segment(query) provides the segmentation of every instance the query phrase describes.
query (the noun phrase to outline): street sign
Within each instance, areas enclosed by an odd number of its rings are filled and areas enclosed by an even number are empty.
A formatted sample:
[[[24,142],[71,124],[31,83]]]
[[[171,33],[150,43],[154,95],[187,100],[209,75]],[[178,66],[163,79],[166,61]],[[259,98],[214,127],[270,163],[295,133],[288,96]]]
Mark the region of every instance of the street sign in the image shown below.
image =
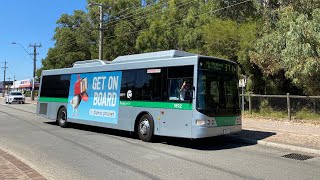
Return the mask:
[[[246,85],[246,79],[244,77],[243,79],[239,79],[239,87],[245,87]]]

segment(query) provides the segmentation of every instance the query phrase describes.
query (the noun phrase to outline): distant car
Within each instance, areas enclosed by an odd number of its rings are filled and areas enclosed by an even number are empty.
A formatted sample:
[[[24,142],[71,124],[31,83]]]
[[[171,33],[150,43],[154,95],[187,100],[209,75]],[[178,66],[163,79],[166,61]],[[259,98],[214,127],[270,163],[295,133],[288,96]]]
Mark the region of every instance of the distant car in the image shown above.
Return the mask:
[[[24,104],[25,102],[25,97],[22,93],[18,92],[11,92],[5,96],[5,100],[6,104],[8,103],[10,104],[14,102],[18,102],[20,105],[20,103]]]

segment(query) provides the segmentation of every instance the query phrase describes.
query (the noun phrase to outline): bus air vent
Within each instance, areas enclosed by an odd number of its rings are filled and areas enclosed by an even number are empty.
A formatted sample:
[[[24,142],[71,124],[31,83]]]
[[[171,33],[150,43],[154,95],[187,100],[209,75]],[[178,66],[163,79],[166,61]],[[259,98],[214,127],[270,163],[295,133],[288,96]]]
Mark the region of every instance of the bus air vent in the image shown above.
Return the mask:
[[[40,107],[39,114],[46,115],[47,115],[47,108],[48,104],[46,103],[40,103]]]
[[[78,61],[73,64],[73,67],[88,67],[97,66],[101,66],[106,65],[111,63],[110,61],[96,60],[84,60],[82,61]]]
[[[177,50],[168,50],[166,51],[152,52],[148,53],[136,54],[132,55],[120,56],[113,60],[112,63],[124,63],[129,62],[146,61],[162,59],[167,59],[180,57],[195,56],[197,55],[195,54]]]

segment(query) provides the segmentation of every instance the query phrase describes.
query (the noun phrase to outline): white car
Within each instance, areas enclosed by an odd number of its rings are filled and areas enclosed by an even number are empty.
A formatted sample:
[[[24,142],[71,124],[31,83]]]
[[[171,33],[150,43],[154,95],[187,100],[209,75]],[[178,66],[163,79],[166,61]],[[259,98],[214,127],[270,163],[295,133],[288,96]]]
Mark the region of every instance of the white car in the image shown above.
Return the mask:
[[[5,96],[5,100],[6,104],[8,103],[10,104],[14,102],[18,102],[20,105],[20,103],[24,104],[25,102],[25,97],[22,93],[18,92],[11,92]]]

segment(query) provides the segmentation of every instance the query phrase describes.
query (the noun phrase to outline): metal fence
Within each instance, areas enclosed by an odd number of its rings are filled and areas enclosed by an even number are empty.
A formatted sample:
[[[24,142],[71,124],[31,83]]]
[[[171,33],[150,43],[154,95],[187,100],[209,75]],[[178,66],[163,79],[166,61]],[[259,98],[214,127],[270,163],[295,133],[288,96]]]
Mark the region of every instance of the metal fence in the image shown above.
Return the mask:
[[[289,120],[291,120],[297,113],[302,112],[307,112],[315,114],[320,116],[320,96],[306,96],[290,95],[288,92],[287,95],[264,95],[254,94],[248,93],[250,94],[241,94],[240,102],[243,111],[247,111],[251,114],[254,112],[270,111],[286,113]]]

